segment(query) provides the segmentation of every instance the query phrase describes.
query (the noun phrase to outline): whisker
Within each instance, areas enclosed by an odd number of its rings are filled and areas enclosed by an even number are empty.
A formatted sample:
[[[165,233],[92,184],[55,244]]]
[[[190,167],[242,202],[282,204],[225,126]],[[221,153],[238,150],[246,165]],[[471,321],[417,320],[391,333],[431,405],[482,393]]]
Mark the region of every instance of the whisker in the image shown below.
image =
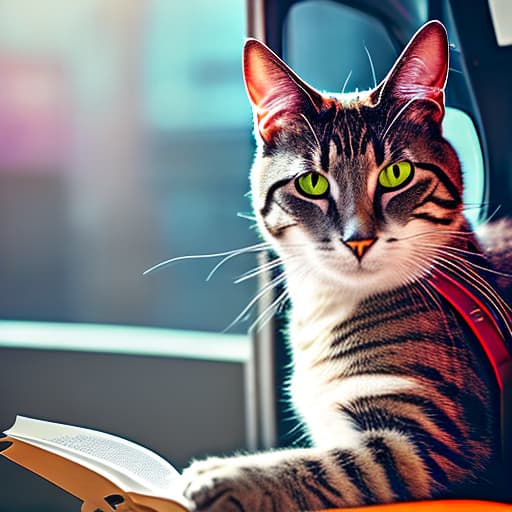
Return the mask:
[[[479,227],[483,226],[491,221],[496,215],[501,208],[501,205],[498,205],[492,213],[485,219],[484,219],[479,223]]]
[[[282,308],[283,308],[290,297],[289,293],[286,288],[277,298],[272,301],[272,303],[265,308],[262,313],[260,313],[256,319],[251,325],[249,329],[251,333],[256,329],[260,330],[274,315],[277,312]],[[305,275],[308,271],[302,270],[298,275]],[[279,277],[286,277],[283,272]],[[275,287],[281,283],[276,283]]]
[[[364,44],[364,48],[368,58],[370,66],[373,82],[373,87],[375,88],[377,85],[376,75],[374,66],[372,58],[366,44]]]
[[[316,133],[308,118],[302,113],[300,113],[300,115],[305,121],[310,130],[313,135],[319,151],[322,152],[322,148],[320,142]]]
[[[384,132],[384,133],[380,138],[382,142],[386,139],[387,134],[394,124],[411,104],[419,98],[421,97],[421,93],[419,93],[415,95],[400,109],[391,122],[387,127]]]
[[[347,77],[346,78],[344,82],[342,87],[341,94],[344,94],[345,92],[345,90],[352,75],[353,71],[354,70],[350,70]]]
[[[449,67],[449,71],[455,73],[462,75],[464,74],[463,71],[452,67]]]
[[[432,235],[438,235],[441,231],[438,229],[433,229],[410,235],[405,237],[397,238],[398,241],[406,241],[411,240],[425,236]],[[442,229],[442,233],[451,235],[455,237],[466,238],[470,237],[475,234],[470,231],[443,230]]]
[[[486,205],[463,205],[463,206],[460,211],[462,212],[469,211],[480,210],[486,207],[484,206]]]
[[[442,261],[453,269],[454,273],[457,274],[468,282],[472,282],[477,287],[478,291],[491,301],[491,298],[497,301],[494,305],[502,304],[500,305],[509,311],[512,311],[511,307],[510,307],[493,287],[475,271],[465,265],[460,266],[446,257],[442,257],[437,261]],[[464,263],[463,258],[458,258],[458,263]]]
[[[435,241],[429,242],[429,240],[420,239],[417,243],[417,245],[423,247],[428,248],[447,249],[466,255],[473,257],[477,257],[485,260],[485,255],[481,252],[476,252],[460,248],[460,247],[449,245],[445,243],[436,243]]]
[[[261,265],[257,266],[241,275],[234,282],[234,284],[238,284],[259,275],[264,272],[271,270],[280,266],[284,263],[282,258],[277,258]]]
[[[490,206],[494,204],[490,201],[482,201],[468,202],[464,201],[463,204],[463,205],[476,206]]]
[[[453,337],[452,330],[449,323],[446,311],[442,303],[437,291],[433,287],[430,282],[426,280],[427,281],[422,282],[418,282],[423,289],[425,290],[436,306],[441,316],[444,327],[445,332],[449,339],[454,343],[456,342]]]
[[[146,275],[162,268],[181,261],[200,259],[207,259],[226,256],[233,256],[246,253],[264,251],[270,249],[271,247],[270,243],[265,242],[242,248],[217,253],[193,255],[188,255],[176,257],[163,261],[149,268],[142,273]]]
[[[446,244],[438,244],[425,242],[421,240],[419,242],[420,246],[439,248],[445,249],[466,255],[474,257],[478,257],[484,259],[485,259],[484,253],[479,252],[475,252],[463,249],[455,246],[451,246]],[[465,261],[469,261],[465,259]],[[484,268],[486,267],[481,267]]]
[[[447,251],[455,258],[459,261],[463,263],[479,269],[483,271],[487,272],[504,277],[512,278],[512,273],[508,273],[499,271],[492,268],[481,265],[462,257],[457,253],[473,256],[480,257],[485,260],[485,255],[481,253],[476,253],[451,246],[443,244],[439,245],[420,242],[420,246],[424,247],[435,248],[439,248],[439,254],[445,254],[443,250]]]
[[[256,295],[244,308],[238,315],[222,332],[227,332],[243,318],[250,310],[257,301],[263,296],[274,288],[280,284],[285,280],[284,272],[278,276],[271,281],[259,291]]]
[[[286,306],[286,303],[289,301],[290,297],[289,292],[288,295],[281,301],[276,310],[277,313],[280,313],[284,311]]]
[[[257,218],[254,214],[250,213],[241,212],[237,212],[237,217],[243,218],[243,219],[251,221],[256,221],[257,219]]]
[[[414,299],[413,299],[415,295],[418,296],[421,302],[425,308],[429,309],[430,307],[429,303],[427,299],[420,288],[419,283],[415,282],[411,284],[411,285],[408,289],[408,291],[412,299],[413,304],[414,303]]]
[[[280,305],[280,303],[288,298],[290,293],[286,290],[282,293],[268,306],[265,309],[256,319],[251,325],[249,329],[249,333],[253,333],[255,329],[260,330],[272,317],[277,310]]]
[[[427,279],[419,278],[415,280],[416,290],[423,299],[426,307],[430,310],[430,306],[427,299],[429,299],[438,311],[442,319],[444,325],[444,329],[450,339],[454,341],[451,333],[451,329],[447,318],[446,311],[441,302],[436,290],[432,287]],[[432,274],[432,267],[426,267],[424,263],[425,259],[425,254],[418,251],[414,251],[415,261],[418,266],[427,274]],[[423,291],[428,297],[424,297]]]
[[[210,280],[217,271],[220,268],[227,262],[240,254],[236,253],[233,253],[226,256],[221,260],[212,268],[208,274],[205,279],[206,282],[210,281]]]
[[[299,421],[294,425],[294,426],[287,431],[286,436],[290,436],[296,432],[298,431],[302,431],[304,427],[304,425]],[[294,413],[292,417],[291,417],[287,419],[293,420],[300,420],[297,416],[296,411],[294,407],[291,407],[286,410],[282,411],[285,413]]]
[[[511,335],[512,333],[512,329],[510,326],[508,314],[512,311],[510,307],[500,295],[484,280],[474,271],[463,266],[458,265],[446,258],[437,257],[436,263],[469,284],[473,285],[483,297],[487,299],[492,306],[494,306],[496,312],[507,327]]]
[[[482,209],[487,208],[493,206],[493,205],[494,204],[489,201],[482,201],[478,202],[463,202],[462,205],[463,206],[462,211],[463,211],[470,208],[477,209]]]
[[[207,276],[205,280],[207,282],[210,280],[220,267],[221,267],[227,262],[235,257],[240,255],[245,254],[248,252],[259,252],[257,251],[247,251],[244,250],[240,251],[228,254],[213,267]],[[269,243],[267,248],[263,249],[263,250],[267,250],[271,247]]]

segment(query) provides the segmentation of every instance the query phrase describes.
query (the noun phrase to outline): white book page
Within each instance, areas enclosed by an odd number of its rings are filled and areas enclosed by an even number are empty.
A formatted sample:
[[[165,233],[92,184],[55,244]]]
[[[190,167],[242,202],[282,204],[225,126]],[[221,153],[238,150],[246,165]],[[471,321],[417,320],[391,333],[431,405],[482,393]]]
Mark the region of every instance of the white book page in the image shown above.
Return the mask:
[[[129,490],[142,493],[147,492],[164,497],[171,495],[172,485],[180,475],[167,461],[148,449],[119,437],[89,429],[29,418],[17,415],[16,421],[12,427],[3,433],[11,437],[31,444],[69,459],[93,470],[107,477],[124,490]]]

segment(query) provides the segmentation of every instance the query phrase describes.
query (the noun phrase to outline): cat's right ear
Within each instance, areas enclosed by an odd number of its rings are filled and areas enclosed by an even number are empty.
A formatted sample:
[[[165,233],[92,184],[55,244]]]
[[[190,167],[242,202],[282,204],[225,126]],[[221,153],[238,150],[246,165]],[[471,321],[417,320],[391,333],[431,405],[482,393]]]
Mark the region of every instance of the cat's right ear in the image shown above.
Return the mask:
[[[449,49],[447,31],[441,22],[434,20],[426,23],[415,33],[387,76],[369,96],[375,105],[386,97],[405,102],[416,99],[429,100],[437,107],[436,119],[441,120],[444,113],[444,94],[449,66]]]
[[[255,112],[259,134],[265,142],[270,143],[273,137],[282,127],[285,119],[296,118],[301,114],[305,115],[317,113],[321,110],[322,98],[320,94],[302,80],[278,57],[267,46],[255,39],[250,39],[245,42],[243,57],[243,74],[248,96]]]

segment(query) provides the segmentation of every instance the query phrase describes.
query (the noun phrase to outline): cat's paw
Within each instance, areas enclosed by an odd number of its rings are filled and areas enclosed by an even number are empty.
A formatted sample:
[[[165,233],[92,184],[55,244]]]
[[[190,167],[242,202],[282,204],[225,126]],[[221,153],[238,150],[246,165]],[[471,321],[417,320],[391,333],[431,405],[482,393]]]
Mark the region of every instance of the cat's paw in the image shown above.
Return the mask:
[[[217,458],[213,457],[202,461],[195,462],[185,470],[182,477],[185,497],[193,503],[196,511],[220,512],[243,511],[256,512],[260,510],[272,509],[272,498],[265,489],[265,478],[260,469],[249,465],[244,462],[244,458]]]

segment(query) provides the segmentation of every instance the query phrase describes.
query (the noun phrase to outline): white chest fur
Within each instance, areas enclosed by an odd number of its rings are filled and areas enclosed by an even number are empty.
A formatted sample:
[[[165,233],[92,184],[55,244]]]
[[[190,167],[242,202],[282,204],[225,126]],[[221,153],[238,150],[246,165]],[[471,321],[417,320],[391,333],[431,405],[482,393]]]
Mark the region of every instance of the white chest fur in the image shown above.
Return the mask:
[[[348,377],[343,376],[345,365],[351,361],[340,359],[331,359],[330,347],[333,329],[352,314],[357,304],[338,294],[326,292],[318,293],[305,289],[307,283],[302,282],[300,286],[291,284],[290,290],[293,304],[290,327],[290,340],[293,352],[293,373],[290,383],[291,398],[296,411],[307,425],[309,433],[314,444],[321,447],[353,447],[359,445],[360,433],[354,426],[350,418],[342,412],[342,406],[357,398],[410,390],[416,385],[411,379],[389,375],[360,375]]]

